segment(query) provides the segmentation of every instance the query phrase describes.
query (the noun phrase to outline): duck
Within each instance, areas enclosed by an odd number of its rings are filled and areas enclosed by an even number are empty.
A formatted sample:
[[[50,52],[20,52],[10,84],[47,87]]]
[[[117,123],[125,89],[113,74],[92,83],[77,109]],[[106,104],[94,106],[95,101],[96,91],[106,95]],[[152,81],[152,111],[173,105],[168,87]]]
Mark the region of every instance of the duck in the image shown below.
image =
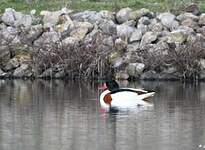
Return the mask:
[[[102,108],[107,109],[116,108],[114,109],[123,108],[131,108],[141,106],[152,106],[154,105],[147,100],[149,99],[155,95],[155,92],[153,91],[148,91],[143,89],[127,88],[120,88],[118,83],[114,80],[109,80],[111,81],[107,81],[99,88],[103,90],[103,91],[100,95],[100,104]]]

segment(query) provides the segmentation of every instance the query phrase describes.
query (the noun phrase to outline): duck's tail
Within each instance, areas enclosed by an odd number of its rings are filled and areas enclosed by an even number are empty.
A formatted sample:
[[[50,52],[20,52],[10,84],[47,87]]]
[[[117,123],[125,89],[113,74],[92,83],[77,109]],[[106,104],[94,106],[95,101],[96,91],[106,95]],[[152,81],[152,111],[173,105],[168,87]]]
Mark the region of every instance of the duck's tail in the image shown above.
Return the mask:
[[[138,95],[138,98],[144,100],[144,101],[148,101],[150,98],[154,96],[155,92],[149,92],[144,94]]]

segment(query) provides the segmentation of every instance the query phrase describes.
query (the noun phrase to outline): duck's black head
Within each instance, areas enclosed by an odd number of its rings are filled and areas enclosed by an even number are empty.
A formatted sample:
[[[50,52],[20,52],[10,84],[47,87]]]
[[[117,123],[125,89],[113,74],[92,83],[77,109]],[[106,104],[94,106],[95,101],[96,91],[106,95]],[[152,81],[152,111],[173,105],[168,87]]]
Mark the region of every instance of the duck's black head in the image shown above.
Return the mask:
[[[110,81],[106,81],[106,85],[109,91],[110,90],[111,91],[119,89],[119,87],[118,83],[114,80],[108,80]]]

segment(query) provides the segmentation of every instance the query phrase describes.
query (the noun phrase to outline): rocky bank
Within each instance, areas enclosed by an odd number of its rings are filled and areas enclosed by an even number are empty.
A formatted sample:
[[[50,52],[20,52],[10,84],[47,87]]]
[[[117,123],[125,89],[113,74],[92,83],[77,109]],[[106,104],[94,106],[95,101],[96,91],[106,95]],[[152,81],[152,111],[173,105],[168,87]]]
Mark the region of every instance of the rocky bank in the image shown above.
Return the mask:
[[[159,13],[152,12],[147,9],[134,10],[130,8],[124,8],[117,12],[111,12],[106,10],[98,12],[96,11],[87,11],[75,13],[68,9],[64,8],[58,11],[42,11],[38,17],[34,9],[28,14],[24,14],[8,7],[0,17],[0,78],[7,78],[15,77],[22,78],[42,78],[46,77],[55,78],[62,78],[66,77],[73,78],[98,78],[110,76],[114,76],[119,79],[161,79],[166,80],[189,79],[205,79],[205,13],[200,12],[197,6],[175,15],[169,12]]]

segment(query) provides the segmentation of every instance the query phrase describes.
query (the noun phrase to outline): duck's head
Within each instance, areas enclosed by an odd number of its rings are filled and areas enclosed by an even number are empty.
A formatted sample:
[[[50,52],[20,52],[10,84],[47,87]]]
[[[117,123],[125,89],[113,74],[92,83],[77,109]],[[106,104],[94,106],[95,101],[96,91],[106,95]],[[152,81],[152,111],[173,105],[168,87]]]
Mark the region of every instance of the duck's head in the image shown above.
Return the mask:
[[[106,81],[104,84],[103,82],[103,86],[101,86],[102,91],[103,90],[107,90],[111,91],[119,89],[119,87],[118,83],[114,80],[110,80]]]

